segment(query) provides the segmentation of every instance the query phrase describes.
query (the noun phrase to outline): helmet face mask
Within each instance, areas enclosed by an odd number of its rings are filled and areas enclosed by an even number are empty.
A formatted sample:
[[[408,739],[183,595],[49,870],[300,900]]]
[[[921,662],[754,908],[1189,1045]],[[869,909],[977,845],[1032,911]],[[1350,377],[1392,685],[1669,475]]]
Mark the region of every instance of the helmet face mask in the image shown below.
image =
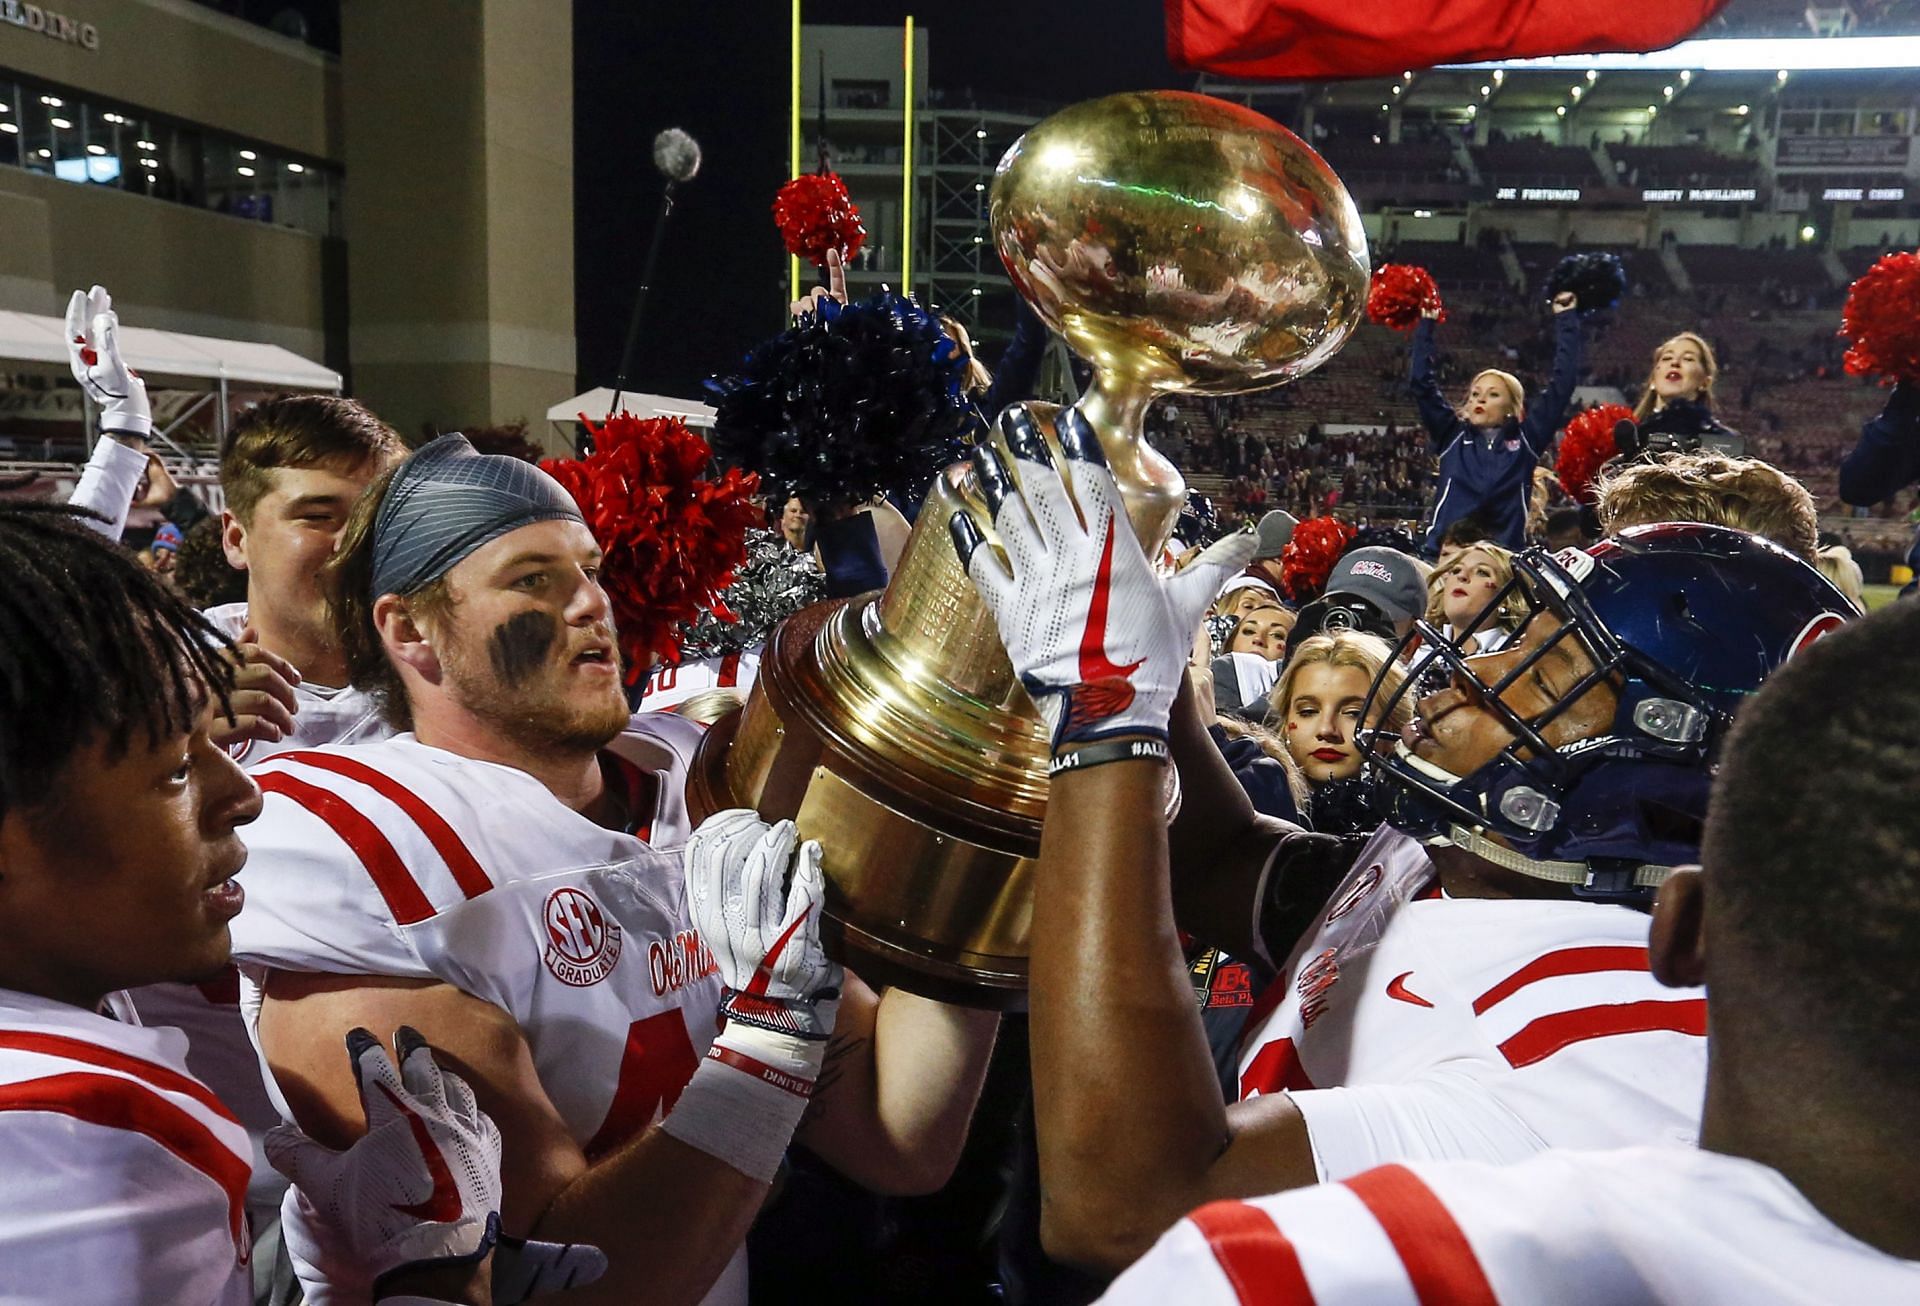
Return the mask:
[[[1845,600],[1802,561],[1754,537],[1716,527],[1669,524],[1630,531],[1587,552],[1531,550],[1514,557],[1514,576],[1466,627],[1451,637],[1423,620],[1395,653],[1443,672],[1458,698],[1442,701],[1435,722],[1462,711],[1486,718],[1467,766],[1452,758],[1463,729],[1456,721],[1451,742],[1420,749],[1429,721],[1418,710],[1405,738],[1374,725],[1360,735],[1370,771],[1387,792],[1390,823],[1419,839],[1469,841],[1476,852],[1521,873],[1573,885],[1576,894],[1612,900],[1642,901],[1670,866],[1695,859],[1715,750],[1740,699],[1796,648],[1839,624]],[[1517,596],[1524,613],[1509,641],[1492,653],[1470,653],[1467,644],[1494,624],[1503,603]],[[1383,722],[1402,698],[1435,678],[1423,672],[1394,690],[1376,678],[1362,719]],[[1551,657],[1557,683],[1549,689],[1541,667]],[[1581,719],[1553,727],[1578,705]]]

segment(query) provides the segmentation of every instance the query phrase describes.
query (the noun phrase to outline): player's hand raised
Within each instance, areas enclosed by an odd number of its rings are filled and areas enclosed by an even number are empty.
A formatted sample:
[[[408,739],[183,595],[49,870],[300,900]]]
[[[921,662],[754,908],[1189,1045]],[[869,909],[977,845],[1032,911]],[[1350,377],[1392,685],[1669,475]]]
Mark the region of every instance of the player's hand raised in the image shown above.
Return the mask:
[[[1156,574],[1126,518],[1123,502],[1092,427],[1075,408],[1062,409],[1054,425],[1065,466],[1059,465],[1024,404],[1003,412],[997,426],[1010,461],[991,442],[977,446],[972,463],[1006,562],[968,510],[956,511],[948,523],[958,556],[992,612],[1014,669],[1048,722],[1053,750],[1105,738],[1140,734],[1166,739],[1169,712],[1193,648],[1193,634],[1225,579],[1244,567],[1259,545],[1252,531],[1228,535],[1169,578]]]
[[[97,284],[88,292],[75,291],[69,301],[65,322],[71,372],[84,391],[101,409],[101,430],[144,439],[151,435],[152,423],[145,383],[124,363],[117,340],[117,320],[109,293]]]

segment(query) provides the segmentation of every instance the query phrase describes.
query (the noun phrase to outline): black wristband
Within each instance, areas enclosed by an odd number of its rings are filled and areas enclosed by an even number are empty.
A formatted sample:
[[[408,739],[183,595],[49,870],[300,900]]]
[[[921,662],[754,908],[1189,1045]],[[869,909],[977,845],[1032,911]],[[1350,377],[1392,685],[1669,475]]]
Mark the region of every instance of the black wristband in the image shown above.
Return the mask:
[[[1092,744],[1054,757],[1049,764],[1049,776],[1114,762],[1148,759],[1168,761],[1170,754],[1167,744],[1161,740],[1149,738],[1137,738]]]

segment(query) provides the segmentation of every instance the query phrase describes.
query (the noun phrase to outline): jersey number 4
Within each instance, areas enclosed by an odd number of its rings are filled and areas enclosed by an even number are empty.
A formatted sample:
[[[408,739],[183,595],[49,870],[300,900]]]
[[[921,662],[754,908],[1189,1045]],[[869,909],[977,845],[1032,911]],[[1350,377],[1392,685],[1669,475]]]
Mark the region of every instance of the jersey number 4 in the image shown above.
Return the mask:
[[[649,1126],[657,1114],[669,1112],[699,1064],[680,1010],[670,1009],[630,1025],[614,1095],[603,1123],[584,1151],[591,1162]]]

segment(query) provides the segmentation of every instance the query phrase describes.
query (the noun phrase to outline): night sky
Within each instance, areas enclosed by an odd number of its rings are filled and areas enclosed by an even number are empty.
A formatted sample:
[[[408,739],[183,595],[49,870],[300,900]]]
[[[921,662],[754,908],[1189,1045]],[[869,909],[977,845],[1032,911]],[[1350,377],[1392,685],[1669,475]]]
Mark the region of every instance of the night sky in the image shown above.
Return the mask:
[[[680,193],[649,303],[631,387],[695,398],[702,377],[731,365],[748,346],[781,329],[786,264],[768,209],[786,171],[787,5],[777,0],[708,0],[704,3],[633,3],[629,0],[575,0],[576,329],[582,387],[612,383],[662,185],[649,157],[652,137],[664,127],[681,126],[702,142],[702,173]],[[1128,88],[1192,85],[1166,61],[1161,6],[1156,0],[982,0],[941,8],[872,0],[807,0],[805,22],[898,25],[909,11],[930,31],[933,85],[1066,103]]]

